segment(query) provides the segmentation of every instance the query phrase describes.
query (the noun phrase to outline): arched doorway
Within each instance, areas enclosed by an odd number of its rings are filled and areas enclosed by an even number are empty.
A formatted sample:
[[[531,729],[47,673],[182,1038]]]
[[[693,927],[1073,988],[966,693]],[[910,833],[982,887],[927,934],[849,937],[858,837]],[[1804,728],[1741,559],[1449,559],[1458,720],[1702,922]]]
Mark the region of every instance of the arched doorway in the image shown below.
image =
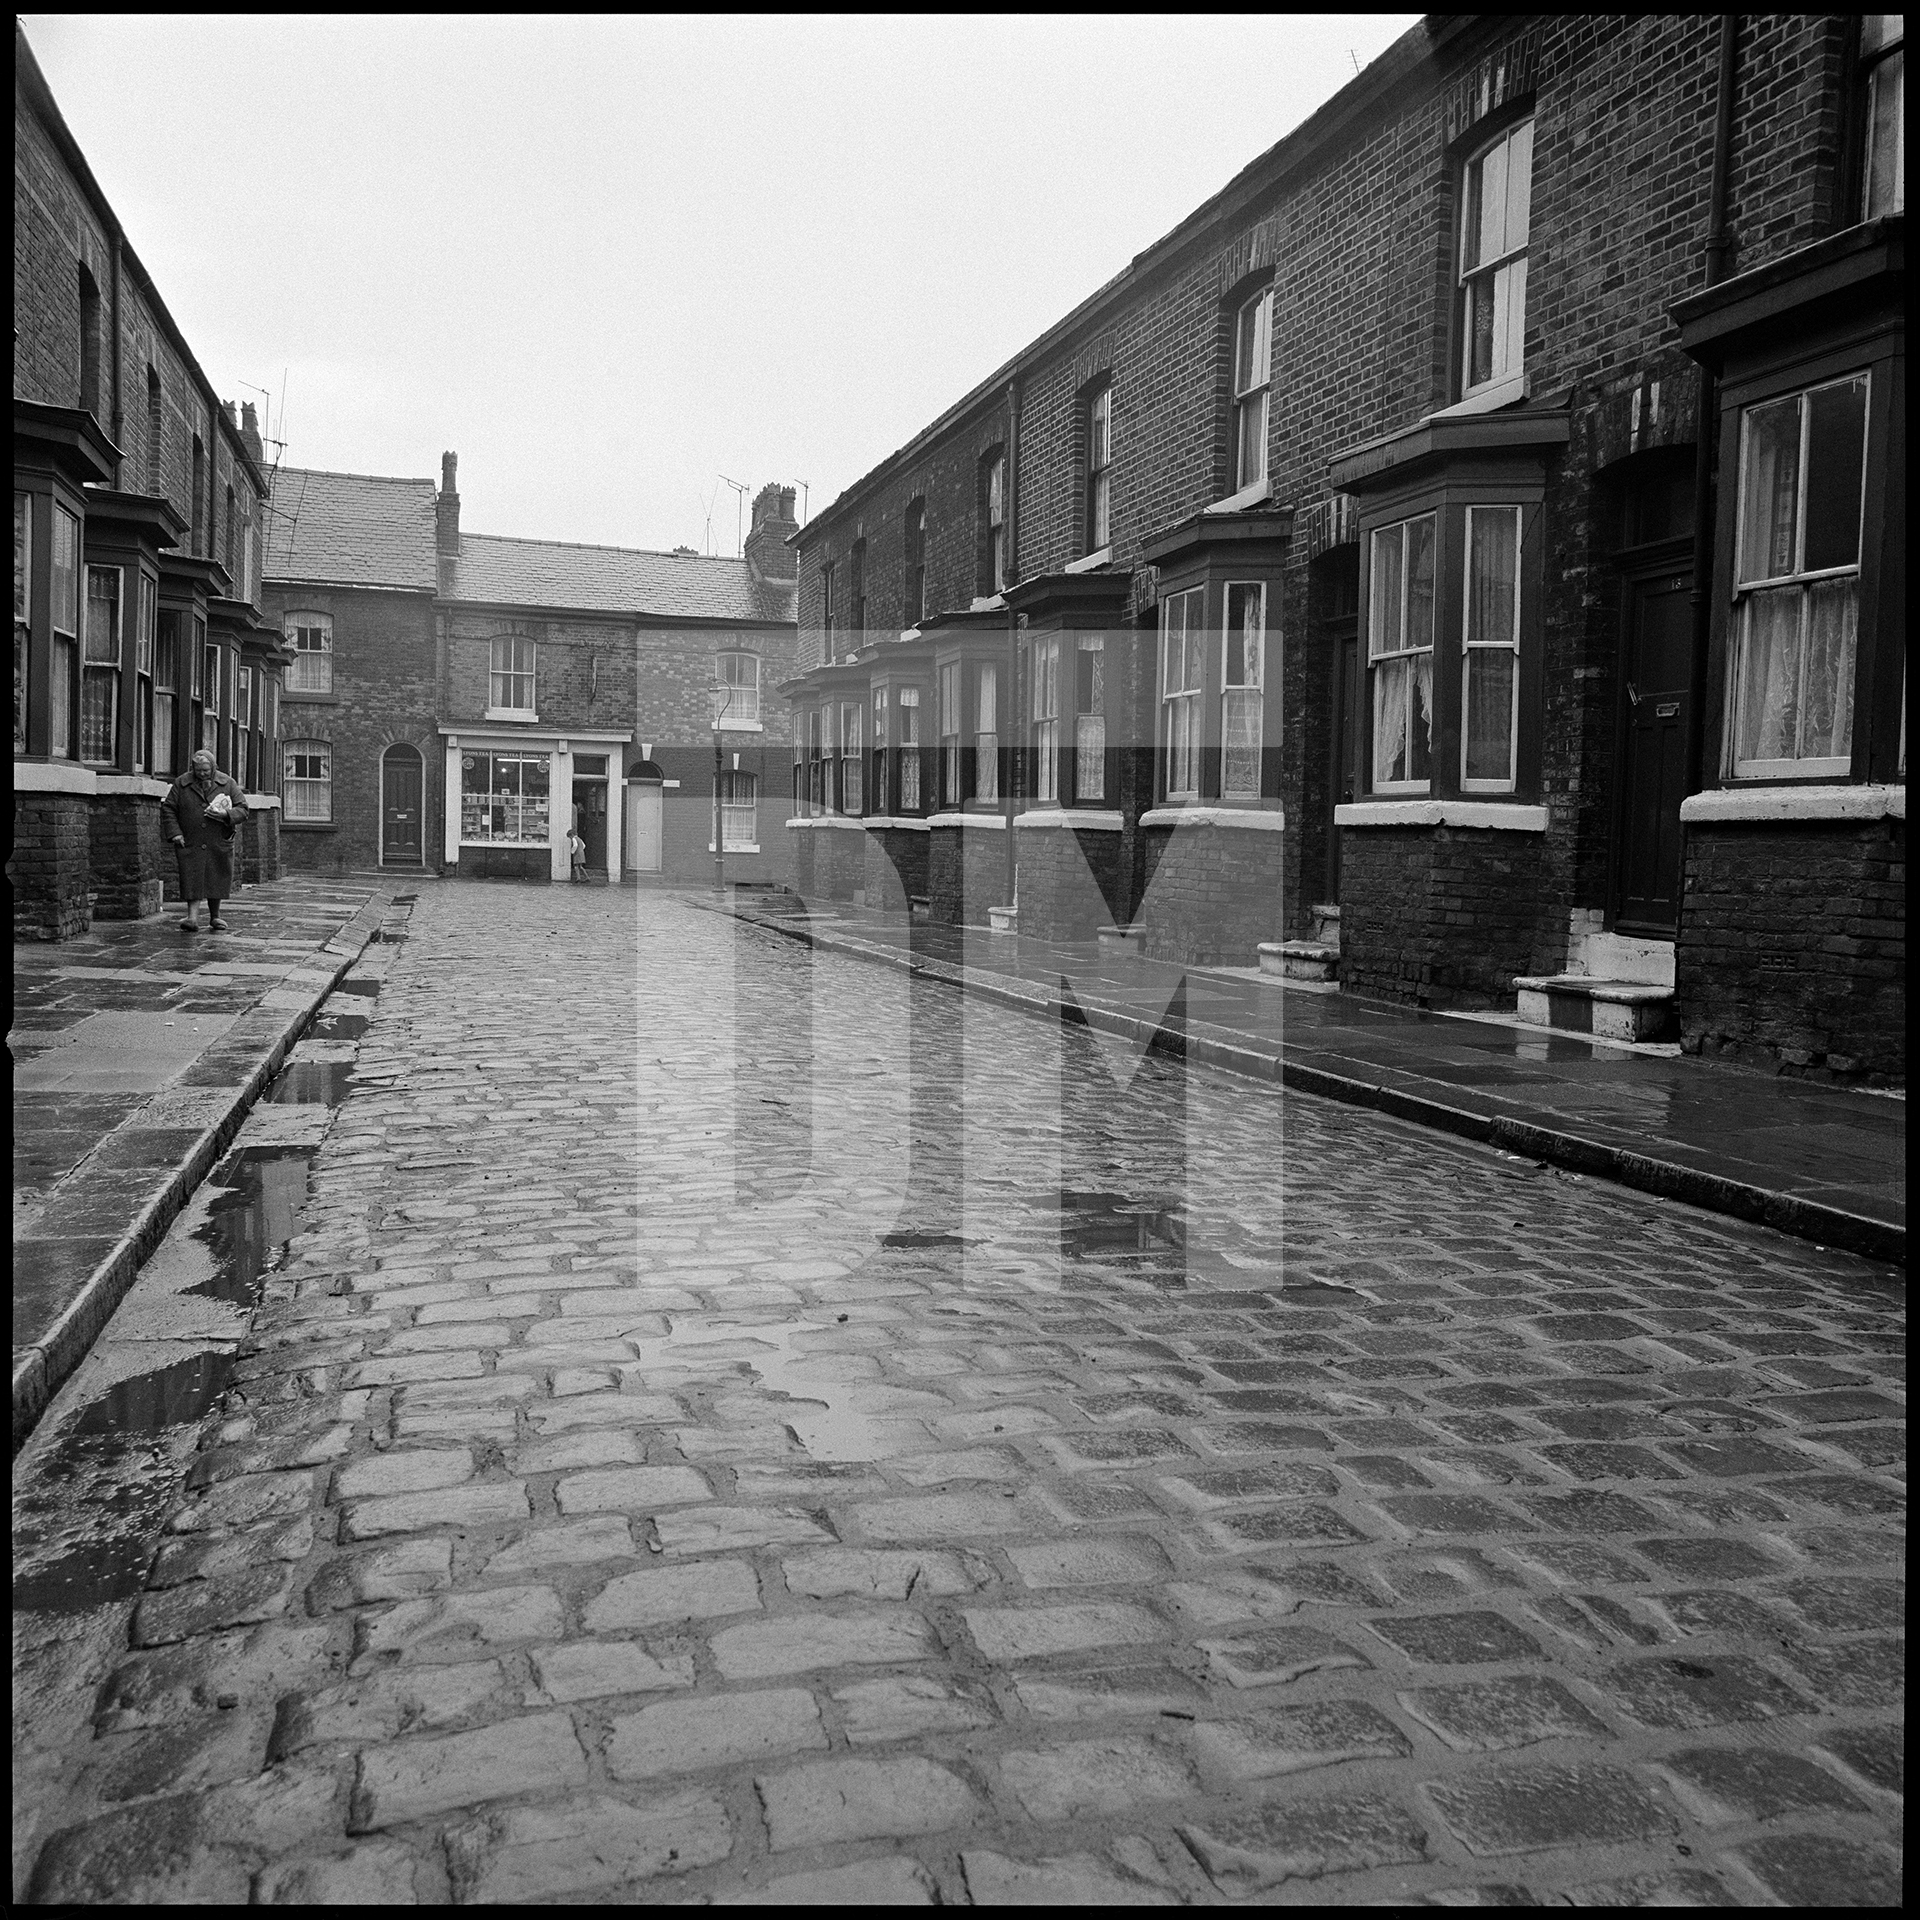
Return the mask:
[[[623,846],[625,870],[638,873],[658,873],[663,867],[663,823],[664,777],[662,769],[651,760],[642,760],[629,770],[626,792]]]
[[[381,865],[421,866],[424,859],[423,818],[424,782],[423,759],[418,749],[406,743],[390,746],[382,756],[381,773],[380,854]]]

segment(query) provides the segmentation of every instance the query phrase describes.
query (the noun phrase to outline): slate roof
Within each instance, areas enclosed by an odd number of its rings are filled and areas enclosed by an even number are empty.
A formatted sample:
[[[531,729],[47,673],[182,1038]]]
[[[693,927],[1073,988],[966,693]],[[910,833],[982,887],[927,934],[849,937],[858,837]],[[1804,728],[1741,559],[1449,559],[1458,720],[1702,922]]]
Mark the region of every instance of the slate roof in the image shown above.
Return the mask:
[[[536,607],[672,619],[791,623],[796,617],[796,585],[754,578],[746,560],[464,533],[446,599],[496,605]],[[389,478],[284,467],[275,475],[266,574],[277,579],[438,590],[434,480]]]
[[[433,479],[392,478],[283,467],[274,475],[267,532],[267,578],[432,590],[436,587],[435,536],[436,483]]]
[[[721,621],[792,621],[795,617],[795,585],[753,580],[745,560],[463,533],[450,598],[463,601]]]

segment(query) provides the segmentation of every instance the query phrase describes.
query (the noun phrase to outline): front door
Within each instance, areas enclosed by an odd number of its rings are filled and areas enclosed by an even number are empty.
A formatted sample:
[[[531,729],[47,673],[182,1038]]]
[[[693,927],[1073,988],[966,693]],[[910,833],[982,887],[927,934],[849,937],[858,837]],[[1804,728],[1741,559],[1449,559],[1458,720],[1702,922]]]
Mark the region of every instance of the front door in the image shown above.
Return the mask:
[[[418,751],[410,747],[397,747],[388,749],[382,760],[382,822],[381,855],[385,864],[419,865],[423,858],[422,825],[423,765]]]
[[[659,781],[634,781],[626,787],[625,847],[629,870],[640,872],[660,872],[662,864],[663,787]]]
[[[573,783],[574,826],[585,844],[584,862],[589,872],[605,872],[607,867],[607,783],[603,780],[578,780]]]
[[[1691,573],[1669,570],[1627,576],[1624,584],[1624,752],[1614,860],[1615,924],[1623,931],[1667,938],[1675,936],[1682,877],[1681,803],[1685,797],[1692,655]]]

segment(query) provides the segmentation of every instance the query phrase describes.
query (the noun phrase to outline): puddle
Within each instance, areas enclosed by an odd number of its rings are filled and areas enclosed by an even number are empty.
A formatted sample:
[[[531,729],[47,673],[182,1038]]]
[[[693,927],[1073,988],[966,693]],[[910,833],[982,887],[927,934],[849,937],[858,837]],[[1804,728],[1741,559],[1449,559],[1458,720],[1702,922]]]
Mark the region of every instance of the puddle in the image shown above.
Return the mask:
[[[310,1031],[310,1038],[334,1041],[355,1041],[362,1036],[371,1022],[372,1014],[340,1012],[323,1016]]]
[[[339,1106],[356,1085],[352,1062],[320,1061],[293,1061],[282,1069],[265,1096],[266,1101],[275,1104],[305,1104]]]
[[[230,1157],[212,1178],[231,1191],[213,1200],[208,1224],[193,1235],[211,1248],[215,1265],[214,1277],[186,1291],[223,1300],[249,1313],[258,1300],[262,1277],[283,1263],[295,1226],[296,1214],[306,1198],[314,1147],[249,1147]]]
[[[1186,1252],[1185,1222],[1178,1214],[1149,1202],[1143,1204],[1118,1193],[1061,1189],[1059,1195],[1061,1253],[1067,1258],[1086,1259],[1131,1252],[1163,1256]]]
[[[370,998],[378,995],[382,983],[376,979],[359,977],[341,980],[331,991],[336,994],[345,994]]]
[[[763,1390],[782,1397],[777,1416],[791,1429],[813,1459],[825,1462],[855,1462],[879,1460],[899,1451],[898,1443],[890,1443],[878,1422],[835,1400],[842,1384],[805,1378],[800,1371],[808,1360],[826,1356],[796,1352],[791,1344],[798,1334],[829,1332],[830,1328],[804,1323],[710,1323],[713,1329],[697,1335],[683,1332],[679,1324],[670,1324],[668,1351],[751,1344],[758,1350],[732,1357],[752,1371]]]
[[[957,1234],[946,1232],[929,1232],[903,1231],[884,1234],[880,1243],[883,1248],[898,1249],[963,1248],[974,1243]]]

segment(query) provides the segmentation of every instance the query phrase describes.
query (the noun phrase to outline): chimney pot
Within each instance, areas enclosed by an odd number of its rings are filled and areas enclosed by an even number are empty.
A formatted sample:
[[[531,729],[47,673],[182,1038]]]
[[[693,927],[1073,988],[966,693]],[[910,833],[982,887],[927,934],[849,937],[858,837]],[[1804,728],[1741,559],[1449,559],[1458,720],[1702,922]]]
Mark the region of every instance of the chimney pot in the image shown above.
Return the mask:
[[[460,552],[460,501],[456,486],[457,455],[450,451],[443,453],[441,486],[436,498],[436,549],[443,563],[456,559]]]
[[[794,513],[795,488],[771,482],[760,489],[753,502],[752,529],[745,543],[745,554],[754,577],[772,581],[794,581],[797,577],[797,557],[784,541],[796,528]]]
[[[259,430],[255,403],[242,403],[239,432],[242,441],[249,455],[256,465],[264,464],[264,449]]]

